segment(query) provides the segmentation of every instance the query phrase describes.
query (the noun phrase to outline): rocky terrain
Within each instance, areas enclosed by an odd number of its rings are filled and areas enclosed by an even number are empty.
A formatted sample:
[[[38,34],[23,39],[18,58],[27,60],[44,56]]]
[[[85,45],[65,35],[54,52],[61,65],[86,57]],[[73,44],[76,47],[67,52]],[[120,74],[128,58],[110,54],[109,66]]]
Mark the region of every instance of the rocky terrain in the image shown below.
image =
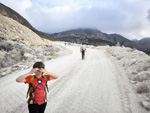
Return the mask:
[[[0,14],[0,55],[1,53],[0,60],[0,69],[1,67],[0,74],[1,72],[0,76],[4,76],[14,71],[22,69],[29,68],[34,62],[39,61],[44,61],[49,60],[58,56],[58,54],[62,54],[63,52],[61,51],[65,50],[64,48],[57,45],[51,41],[40,37],[35,33],[31,30],[25,26],[24,26],[18,22],[12,19],[7,17]]]
[[[143,52],[139,51],[135,49],[128,48],[122,47],[106,47],[107,52],[114,58],[116,59],[116,61],[123,69],[126,73],[127,78],[128,76],[129,81],[132,86],[135,93],[136,95],[137,93],[139,100],[140,98],[139,104],[140,104],[146,108],[146,109],[150,110],[150,56],[149,56]]]
[[[145,37],[147,38],[144,38],[140,40],[135,41],[135,45],[137,49],[143,51],[148,54],[150,54],[150,37]]]
[[[97,47],[91,46],[87,46],[87,51],[86,55],[85,60],[81,60],[79,49],[80,45],[76,44],[65,45],[60,41],[59,44],[66,47],[72,51],[72,54],[67,55],[56,59],[45,62],[46,68],[56,73],[60,76],[58,80],[54,81],[50,81],[49,85],[50,91],[48,94],[48,105],[45,112],[57,113],[63,112],[72,113],[122,113],[149,113],[150,108],[149,95],[150,94],[149,87],[149,74],[150,70],[149,65],[150,61],[148,55],[140,51],[134,49],[122,47],[117,47],[101,46]],[[1,92],[1,96],[0,101],[2,103],[0,107],[2,112],[7,113],[28,113],[27,105],[25,96],[27,88],[27,85],[14,82],[16,78],[22,74],[30,70],[25,68],[24,70],[18,71],[1,78],[0,81],[1,86],[5,84],[3,87],[0,87]],[[142,107],[143,105],[147,110]],[[13,86],[14,88],[10,87]]]
[[[134,47],[134,42],[133,42],[118,34],[110,34],[104,33],[96,29],[93,29],[86,28],[82,29],[76,29],[62,32],[58,33],[51,34],[51,35],[60,40],[69,41],[69,39],[73,42],[79,43],[84,42],[90,45],[96,45],[94,46],[104,45],[108,45],[112,46],[117,44],[118,43],[122,46],[124,46],[134,48],[135,46]]]
[[[54,37],[59,40],[75,43],[85,43],[89,45],[95,45],[93,46],[104,45],[109,45],[111,46],[116,44],[113,44],[113,43],[109,41],[110,40],[106,38],[106,34],[105,34],[100,31],[96,29],[91,29],[85,28],[87,29],[78,29],[66,31],[58,33],[50,34]]]
[[[6,6],[1,3],[0,4],[0,14],[2,14],[2,15],[13,19],[14,20],[15,20],[21,24],[29,28],[30,29],[38,35],[43,38],[50,39],[51,40],[55,40],[51,35],[44,33],[35,29],[26,19],[16,12],[10,8]]]
[[[10,8],[0,3],[0,14],[2,14],[2,15],[13,19],[14,20],[15,20],[21,24],[27,27],[41,37],[46,39],[53,40],[57,40],[70,42],[77,43],[83,43],[81,42],[87,43],[87,44],[96,46],[103,45],[108,45],[113,46],[119,43],[119,45],[132,48],[135,48],[141,51],[143,51],[148,54],[150,54],[150,38],[143,39],[139,41],[135,42],[135,41],[128,40],[127,38],[122,36],[118,34],[110,34],[104,33],[96,29],[88,29],[90,28],[82,29],[76,29],[62,32],[58,33],[51,34],[44,33],[35,29],[26,19]]]
[[[26,22],[21,20],[23,19],[16,20],[21,17],[19,16],[12,15],[8,12],[12,9],[4,8],[1,3],[0,6],[0,55],[1,53],[0,60],[0,77],[7,75],[14,71],[27,69],[27,68],[31,67],[34,62],[39,61],[43,61],[50,60],[68,53],[71,52],[62,46],[58,45],[51,41],[46,39],[44,36],[51,36],[45,34],[40,36],[39,31],[33,33],[34,29],[29,23],[23,23]],[[71,40],[71,41],[75,41],[81,43],[80,41],[84,41],[89,43],[93,45],[116,45],[119,41],[119,45],[121,46],[123,45],[127,47],[115,47],[116,46],[108,47],[110,46],[96,47],[99,49],[106,50],[109,55],[116,61],[119,66],[118,69],[123,68],[129,81],[128,81],[132,87],[136,95],[138,95],[139,100],[139,104],[143,106],[150,111],[150,66],[149,68],[150,62],[150,58],[147,54],[143,53],[149,49],[149,38],[144,39],[140,41],[132,42],[119,35],[115,34],[109,34],[103,33],[97,30],[88,30],[90,29],[82,30],[73,30],[62,33],[54,34],[52,35],[61,40],[65,40],[69,42],[71,38],[75,38]],[[140,51],[133,49],[131,49],[135,47],[139,49],[142,47],[144,48]],[[94,52],[95,56],[99,58],[96,52]],[[95,41],[90,39],[95,37]],[[70,79],[70,72],[68,77]],[[87,64],[91,63],[90,60]],[[91,67],[88,67],[88,71]],[[12,14],[15,14],[13,11]],[[41,36],[45,38],[41,38]],[[132,48],[126,48],[128,47]],[[64,65],[64,63],[61,64]],[[66,89],[66,87],[63,88]],[[140,45],[145,45],[143,46]],[[87,66],[89,65],[84,65]],[[76,76],[76,71],[75,74]],[[85,86],[87,85],[82,85]]]
[[[86,28],[82,29],[78,29],[70,30],[58,33],[50,34],[54,37],[59,40],[64,41],[79,43],[81,43],[83,42],[89,45],[99,46],[104,45],[108,45],[113,46],[119,44],[121,46],[129,47],[131,48],[135,48],[148,54],[150,53],[150,38],[144,38],[140,40],[135,40],[137,41],[133,40],[133,41],[126,38],[118,34],[110,34],[104,33],[96,29],[93,29]]]

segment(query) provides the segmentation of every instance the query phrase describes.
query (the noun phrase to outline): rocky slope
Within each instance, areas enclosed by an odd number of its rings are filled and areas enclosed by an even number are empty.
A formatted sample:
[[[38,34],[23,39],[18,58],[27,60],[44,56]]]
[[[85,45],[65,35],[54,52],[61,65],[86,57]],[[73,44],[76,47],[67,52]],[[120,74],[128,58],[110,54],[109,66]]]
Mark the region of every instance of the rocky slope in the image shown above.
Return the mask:
[[[150,37],[146,37],[148,38],[144,38],[135,42],[136,48],[139,50],[146,52],[148,54],[150,54]]]
[[[4,5],[0,3],[0,14],[4,15],[5,16],[13,19],[25,26],[27,27],[40,36],[40,37],[52,40],[58,40],[72,42],[80,43],[83,42],[88,44],[97,46],[100,45],[117,45],[115,44],[119,43],[119,45],[132,48],[135,48],[142,51],[146,52],[148,54],[150,53],[150,49],[149,43],[146,42],[147,43],[145,47],[145,43],[145,41],[143,45],[143,39],[142,42],[139,42],[131,41],[124,37],[118,34],[107,34],[100,31],[96,29],[79,29],[71,30],[59,33],[52,34],[52,36],[48,34],[41,32],[37,30],[24,18],[16,12],[9,8],[10,7],[4,6]],[[55,37],[52,37],[53,36]]]
[[[107,37],[109,40],[110,41],[116,45],[118,42],[120,45],[121,46],[130,47],[131,48],[135,48],[135,43],[128,39],[118,34],[110,34],[108,35],[107,36]]]
[[[107,34],[100,31],[96,29],[89,29],[87,28],[83,29],[79,29],[71,30],[63,32],[53,34],[51,35],[60,40],[69,41],[69,40],[73,42],[79,43],[84,42],[91,45],[97,45],[95,46],[102,45],[117,45],[115,44],[119,43],[121,47],[122,46],[134,48],[135,47],[134,42],[131,41],[120,35],[116,34]]]
[[[143,52],[139,51],[135,49],[128,48],[122,47],[105,47],[105,48],[109,54],[109,55],[113,57],[119,65],[119,67],[122,67],[126,74],[125,76],[127,76],[131,85],[132,85],[133,89],[135,93],[138,97],[140,101],[139,100],[139,104],[146,108],[148,110],[150,110],[150,76],[150,66],[149,68],[150,62],[150,56],[149,56]]]
[[[40,38],[42,37],[40,37],[35,33],[28,28],[22,25],[16,21],[10,18],[4,16],[0,14],[0,35],[1,37],[5,37],[6,39],[16,41],[20,43],[22,43],[28,46],[35,45],[42,45],[40,44],[45,45],[49,43],[43,39]]]
[[[100,45],[110,45],[112,46],[118,44],[116,45],[123,46],[133,48],[135,48],[148,54],[150,54],[150,38],[144,38],[140,40],[132,40],[134,41],[129,40],[126,38],[118,34],[110,34],[104,33],[96,29],[90,29],[87,28],[83,29],[76,29],[62,32],[58,33],[50,34],[54,37],[59,40],[68,41],[70,42],[81,43],[83,42],[88,44],[91,45],[99,46]]]
[[[40,37],[52,40],[55,40],[53,37],[48,34],[41,32],[35,29],[26,19],[16,12],[10,8],[6,6],[1,3],[0,4],[0,14],[2,14],[2,15],[13,19],[14,20],[15,20],[21,24],[27,27],[40,36]]]
[[[71,30],[63,32],[51,34],[54,37],[59,40],[68,41],[66,42],[81,43],[86,43],[86,44],[98,46],[99,45],[109,45],[111,46],[115,44],[111,42],[110,43],[109,39],[105,38],[107,37],[106,34],[105,34],[100,31],[96,29],[74,29],[76,30]]]
[[[1,67],[0,74],[1,72],[0,76],[4,76],[10,73],[19,69],[22,69],[30,67],[34,62],[39,61],[43,61],[49,60],[58,56],[59,53],[66,49],[63,48],[46,39],[44,39],[40,37],[34,32],[27,27],[14,20],[11,18],[9,18],[0,14],[0,55],[1,53],[0,60],[0,69]]]

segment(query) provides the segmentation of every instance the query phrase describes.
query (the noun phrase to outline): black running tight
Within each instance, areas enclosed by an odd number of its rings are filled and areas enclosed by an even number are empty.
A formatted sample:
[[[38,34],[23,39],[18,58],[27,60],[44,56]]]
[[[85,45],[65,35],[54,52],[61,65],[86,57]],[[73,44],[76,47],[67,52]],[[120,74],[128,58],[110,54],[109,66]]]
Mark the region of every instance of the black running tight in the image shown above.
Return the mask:
[[[29,113],[44,113],[47,103],[45,103],[40,105],[36,104],[28,104],[28,107]]]

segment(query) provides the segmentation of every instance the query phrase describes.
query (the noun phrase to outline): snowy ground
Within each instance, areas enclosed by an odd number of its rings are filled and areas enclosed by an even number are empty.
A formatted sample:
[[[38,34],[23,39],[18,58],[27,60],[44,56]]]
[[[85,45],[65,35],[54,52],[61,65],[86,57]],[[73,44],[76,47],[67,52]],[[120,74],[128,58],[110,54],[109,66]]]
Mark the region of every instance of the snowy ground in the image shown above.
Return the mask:
[[[48,102],[47,107],[45,113],[149,113],[140,107],[137,99],[134,95],[130,86],[127,78],[122,68],[117,65],[115,61],[106,53],[105,48],[97,48],[91,47],[87,48],[87,52],[86,55],[85,60],[81,60],[81,55],[79,51],[79,46],[75,45],[76,46],[65,46],[72,50],[71,54],[55,59],[45,62],[47,70],[56,73],[60,76],[58,80],[51,81],[48,83],[50,92],[48,94]],[[26,100],[26,93],[28,88],[29,87],[25,84],[16,83],[15,80],[18,76],[29,71],[30,69],[26,70],[19,71],[1,78],[0,81],[0,107],[1,113],[28,113]]]

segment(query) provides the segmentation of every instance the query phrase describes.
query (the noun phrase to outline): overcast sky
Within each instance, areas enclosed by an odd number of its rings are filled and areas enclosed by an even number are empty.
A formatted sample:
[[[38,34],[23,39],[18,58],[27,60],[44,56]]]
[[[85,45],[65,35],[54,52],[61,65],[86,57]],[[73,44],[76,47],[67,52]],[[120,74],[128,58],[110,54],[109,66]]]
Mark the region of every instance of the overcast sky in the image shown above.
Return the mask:
[[[146,37],[150,37],[150,0],[0,0],[0,2],[16,11],[28,20],[32,26],[39,30],[44,32],[51,33],[59,32],[72,29],[81,28],[96,28],[103,32],[110,34],[111,33],[115,33],[120,34],[125,37],[129,39],[140,39]]]

